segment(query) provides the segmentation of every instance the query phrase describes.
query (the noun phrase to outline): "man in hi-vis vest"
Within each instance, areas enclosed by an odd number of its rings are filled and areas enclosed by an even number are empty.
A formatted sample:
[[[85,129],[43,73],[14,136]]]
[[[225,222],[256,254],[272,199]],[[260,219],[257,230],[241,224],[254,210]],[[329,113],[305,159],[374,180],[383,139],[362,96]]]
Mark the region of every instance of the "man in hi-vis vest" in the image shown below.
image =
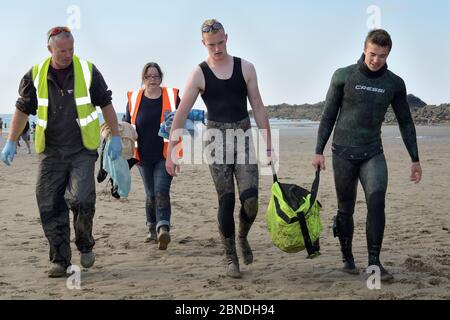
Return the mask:
[[[80,262],[83,267],[88,268],[94,264],[95,256],[92,250],[95,243],[92,233],[92,229],[96,198],[94,173],[95,163],[98,157],[97,149],[100,143],[100,125],[95,105],[101,107],[104,118],[113,134],[109,156],[114,159],[120,156],[122,148],[116,114],[111,102],[111,93],[98,69],[91,63],[74,56],[74,39],[68,27],[54,27],[47,33],[48,49],[52,56],[33,67],[21,80],[16,108],[6,144],[1,154],[1,160],[8,165],[14,159],[15,143],[26,124],[29,114],[37,115],[35,135],[35,148],[40,160],[36,190],[36,194],[40,217],[44,232],[49,242],[51,267],[48,272],[48,277],[61,277],[66,275],[66,270],[71,264],[70,231],[69,208],[73,211],[74,217],[75,243],[81,254]]]

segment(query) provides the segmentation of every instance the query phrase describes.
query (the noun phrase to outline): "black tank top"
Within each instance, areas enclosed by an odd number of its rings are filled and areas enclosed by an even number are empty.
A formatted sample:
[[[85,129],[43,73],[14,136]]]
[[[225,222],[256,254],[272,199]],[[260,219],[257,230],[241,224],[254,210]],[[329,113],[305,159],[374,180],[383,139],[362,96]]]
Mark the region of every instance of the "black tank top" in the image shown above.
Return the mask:
[[[242,72],[241,59],[236,57],[233,57],[234,66],[231,78],[224,80],[218,79],[214,74],[205,61],[200,64],[203,73],[205,78],[205,88],[204,92],[201,96],[207,108],[208,113],[207,118],[212,121],[229,123],[238,121],[248,117],[247,104],[247,86]]]

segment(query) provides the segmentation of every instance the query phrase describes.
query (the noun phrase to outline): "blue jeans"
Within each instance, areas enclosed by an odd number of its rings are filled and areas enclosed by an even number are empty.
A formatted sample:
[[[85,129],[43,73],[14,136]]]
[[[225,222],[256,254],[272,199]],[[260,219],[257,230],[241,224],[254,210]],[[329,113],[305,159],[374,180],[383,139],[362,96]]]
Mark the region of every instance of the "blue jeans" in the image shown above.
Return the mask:
[[[171,205],[170,202],[170,190],[171,182],[173,177],[168,174],[165,167],[165,159],[162,159],[154,163],[150,163],[140,164],[138,167],[143,181],[146,194],[146,221],[148,226],[154,225],[156,222],[156,231],[162,226],[166,226],[170,230]]]

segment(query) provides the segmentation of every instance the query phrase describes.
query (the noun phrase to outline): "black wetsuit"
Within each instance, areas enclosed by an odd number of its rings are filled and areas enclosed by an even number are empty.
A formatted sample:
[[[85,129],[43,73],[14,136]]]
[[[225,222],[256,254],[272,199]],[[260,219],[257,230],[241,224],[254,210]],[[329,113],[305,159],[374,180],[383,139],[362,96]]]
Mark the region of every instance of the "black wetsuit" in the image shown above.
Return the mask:
[[[406,88],[403,80],[387,69],[387,65],[377,72],[370,71],[365,63],[363,54],[358,63],[338,70],[334,73],[327,95],[325,107],[319,129],[316,150],[316,154],[322,154],[334,126],[334,132],[332,149],[333,153],[333,166],[338,204],[338,213],[336,219],[337,230],[341,241],[346,239],[351,242],[353,234],[353,215],[356,198],[358,178],[360,180],[365,193],[368,211],[366,227],[367,242],[370,260],[371,254],[379,255],[383,238],[385,223],[385,197],[388,180],[386,161],[383,152],[381,140],[381,128],[387,108],[391,105],[398,121],[402,137],[411,158],[415,162],[419,161],[415,128],[406,98]]]

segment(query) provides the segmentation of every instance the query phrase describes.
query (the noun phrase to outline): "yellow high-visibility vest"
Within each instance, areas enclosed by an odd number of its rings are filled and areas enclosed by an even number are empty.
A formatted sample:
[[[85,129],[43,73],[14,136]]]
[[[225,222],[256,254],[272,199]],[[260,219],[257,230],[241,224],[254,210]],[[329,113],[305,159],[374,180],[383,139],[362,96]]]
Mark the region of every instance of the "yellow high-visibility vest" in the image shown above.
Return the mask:
[[[77,121],[80,127],[82,139],[84,147],[90,150],[96,150],[100,144],[100,125],[97,112],[95,106],[92,104],[89,91],[92,79],[92,63],[81,59],[74,55],[73,57],[74,77],[74,94],[78,117]],[[37,94],[38,103],[36,128],[35,133],[35,147],[36,153],[42,153],[45,149],[45,132],[48,120],[48,106],[49,102],[48,95],[48,85],[47,78],[51,56],[40,64],[33,66],[32,75]]]

